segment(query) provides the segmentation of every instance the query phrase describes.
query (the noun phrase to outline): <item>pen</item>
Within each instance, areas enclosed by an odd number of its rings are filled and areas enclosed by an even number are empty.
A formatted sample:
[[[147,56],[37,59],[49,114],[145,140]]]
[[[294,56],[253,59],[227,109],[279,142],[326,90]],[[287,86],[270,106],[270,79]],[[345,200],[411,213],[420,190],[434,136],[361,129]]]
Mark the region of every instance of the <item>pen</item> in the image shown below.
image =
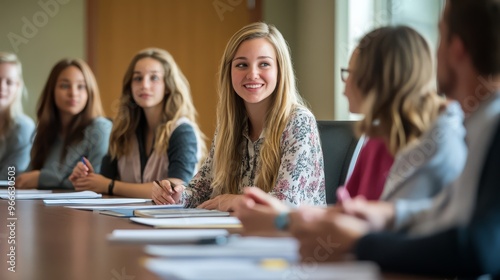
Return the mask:
[[[81,162],[85,165],[83,166],[86,166],[85,159],[84,161],[85,156],[82,156],[81,158]]]
[[[220,245],[227,244],[229,240],[228,241],[228,237],[224,236],[215,236],[217,237],[206,238],[202,238],[196,241],[195,244],[200,245]]]
[[[176,189],[175,191],[176,184],[175,184],[169,180],[166,181],[169,181],[170,185],[171,185],[172,193],[173,194],[177,193]],[[159,180],[157,180],[153,181],[157,184],[158,184],[158,186],[162,187],[162,185],[161,185]]]

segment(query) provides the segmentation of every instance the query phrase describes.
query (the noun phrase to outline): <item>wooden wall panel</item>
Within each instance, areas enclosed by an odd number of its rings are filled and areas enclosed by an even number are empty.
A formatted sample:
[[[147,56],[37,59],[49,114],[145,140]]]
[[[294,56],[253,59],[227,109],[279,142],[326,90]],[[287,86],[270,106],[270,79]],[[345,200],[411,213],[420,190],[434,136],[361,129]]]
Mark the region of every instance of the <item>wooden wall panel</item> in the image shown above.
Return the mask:
[[[159,47],[167,50],[172,54],[191,84],[193,99],[199,115],[198,119],[202,130],[211,140],[215,127],[215,116],[217,97],[215,88],[218,65],[225,46],[231,35],[244,25],[261,18],[260,1],[256,1],[252,8],[246,0],[125,0],[87,0],[88,60],[96,75],[107,115],[113,118],[116,114],[123,76],[131,59],[139,50],[149,47]]]

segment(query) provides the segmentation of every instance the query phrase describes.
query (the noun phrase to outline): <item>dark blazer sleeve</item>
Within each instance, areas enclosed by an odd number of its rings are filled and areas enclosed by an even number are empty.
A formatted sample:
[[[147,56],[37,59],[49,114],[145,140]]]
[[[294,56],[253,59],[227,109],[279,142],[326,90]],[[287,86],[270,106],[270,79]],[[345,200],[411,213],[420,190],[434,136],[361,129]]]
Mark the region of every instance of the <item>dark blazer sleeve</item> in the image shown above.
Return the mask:
[[[197,155],[198,151],[198,141],[194,129],[190,124],[185,123],[180,125],[173,131],[169,141],[169,145],[167,151],[167,155],[169,160],[168,173],[168,177],[181,179],[187,183],[191,180],[194,175],[196,166],[198,159]]]
[[[103,157],[102,161],[100,174],[107,178],[112,179],[117,179],[118,177],[118,164],[116,159],[112,160],[110,155],[108,153],[107,155]]]
[[[457,276],[464,277],[488,274],[500,277],[500,173],[498,169],[500,165],[500,125],[487,153],[487,157],[481,175],[474,212],[468,225],[451,229],[425,237],[411,238],[401,234],[387,233],[376,233],[367,235],[358,241],[355,250],[358,259],[375,261],[385,270],[410,273]]]

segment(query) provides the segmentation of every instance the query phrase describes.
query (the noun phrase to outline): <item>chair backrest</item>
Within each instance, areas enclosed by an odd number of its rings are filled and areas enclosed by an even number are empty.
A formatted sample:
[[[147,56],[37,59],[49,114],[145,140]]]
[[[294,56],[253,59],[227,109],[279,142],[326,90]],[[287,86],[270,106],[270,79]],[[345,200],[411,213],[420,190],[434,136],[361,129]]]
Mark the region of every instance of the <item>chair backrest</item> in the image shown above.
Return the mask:
[[[336,190],[339,186],[344,184],[352,157],[358,141],[353,130],[355,121],[317,121],[321,142],[324,159],[325,187],[326,195],[326,200],[328,204],[334,204],[336,201]]]

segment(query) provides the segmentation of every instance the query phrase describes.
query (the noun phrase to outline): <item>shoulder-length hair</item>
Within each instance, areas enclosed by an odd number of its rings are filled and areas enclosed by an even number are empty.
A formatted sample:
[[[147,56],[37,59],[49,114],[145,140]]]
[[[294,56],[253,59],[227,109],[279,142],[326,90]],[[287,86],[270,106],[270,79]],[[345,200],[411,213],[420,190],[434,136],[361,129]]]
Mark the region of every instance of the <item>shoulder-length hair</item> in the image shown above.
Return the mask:
[[[18,116],[23,114],[22,100],[23,94],[24,96],[27,94],[23,79],[22,70],[22,65],[16,54],[11,53],[7,52],[0,52],[0,64],[11,64],[17,68],[19,85],[18,92],[14,93],[15,95],[13,100],[9,107],[6,110],[8,111],[4,114],[2,114],[6,119],[0,121],[0,122],[4,122],[3,128],[0,132],[0,136],[5,132],[9,131],[14,125],[14,119]]]
[[[366,99],[362,110],[366,117],[359,123],[358,131],[370,137],[382,137],[388,141],[388,147],[391,153],[395,154],[413,140],[418,138],[433,122],[436,118],[443,101],[437,94],[435,90],[434,68],[430,49],[425,39],[413,29],[405,26],[398,26],[394,27],[384,27],[373,30],[363,37],[357,48],[358,55],[352,75],[355,82]]]
[[[298,106],[303,106],[303,102],[297,90],[295,77],[289,48],[285,40],[277,28],[272,25],[261,22],[256,22],[243,27],[232,36],[226,46],[220,65],[218,81],[218,92],[219,98],[217,110],[217,131],[213,164],[213,180],[212,184],[214,196],[223,193],[238,194],[241,183],[241,177],[240,172],[242,163],[241,144],[243,140],[242,127],[246,117],[244,102],[233,89],[231,79],[231,64],[240,45],[243,41],[259,38],[264,38],[275,48],[278,71],[278,76],[276,89],[270,96],[271,105],[265,117],[264,132],[265,137],[260,154],[260,170],[257,171],[256,186],[267,192],[271,191],[275,185],[281,160],[280,142],[283,132],[294,109]]]
[[[156,48],[148,48],[141,51],[134,56],[128,67],[124,76],[122,94],[120,98],[118,113],[114,120],[114,124],[110,137],[110,142],[109,149],[111,157],[115,159],[128,154],[130,150],[131,140],[134,136],[138,126],[145,116],[142,108],[135,103],[132,93],[132,82],[135,65],[140,60],[146,58],[151,58],[156,60],[162,64],[165,72],[164,78],[165,88],[165,94],[163,100],[163,109],[161,119],[161,123],[156,129],[155,150],[161,153],[165,153],[168,148],[170,135],[177,121],[182,117],[189,119],[199,137],[198,141],[202,156],[206,154],[205,136],[199,128],[196,121],[196,117],[197,113],[192,100],[189,83],[179,67],[170,53],[165,50]]]
[[[52,68],[37,105],[37,122],[36,132],[31,153],[31,166],[33,170],[41,169],[50,151],[52,145],[58,136],[62,128],[59,110],[56,105],[55,98],[55,90],[59,76],[66,69],[72,66],[76,67],[82,72],[85,82],[88,97],[87,104],[81,112],[73,117],[65,134],[63,141],[63,152],[60,160],[63,160],[66,155],[69,146],[82,140],[84,136],[84,130],[96,117],[103,116],[103,111],[99,91],[96,80],[92,71],[85,61],[78,59],[62,59]]]

